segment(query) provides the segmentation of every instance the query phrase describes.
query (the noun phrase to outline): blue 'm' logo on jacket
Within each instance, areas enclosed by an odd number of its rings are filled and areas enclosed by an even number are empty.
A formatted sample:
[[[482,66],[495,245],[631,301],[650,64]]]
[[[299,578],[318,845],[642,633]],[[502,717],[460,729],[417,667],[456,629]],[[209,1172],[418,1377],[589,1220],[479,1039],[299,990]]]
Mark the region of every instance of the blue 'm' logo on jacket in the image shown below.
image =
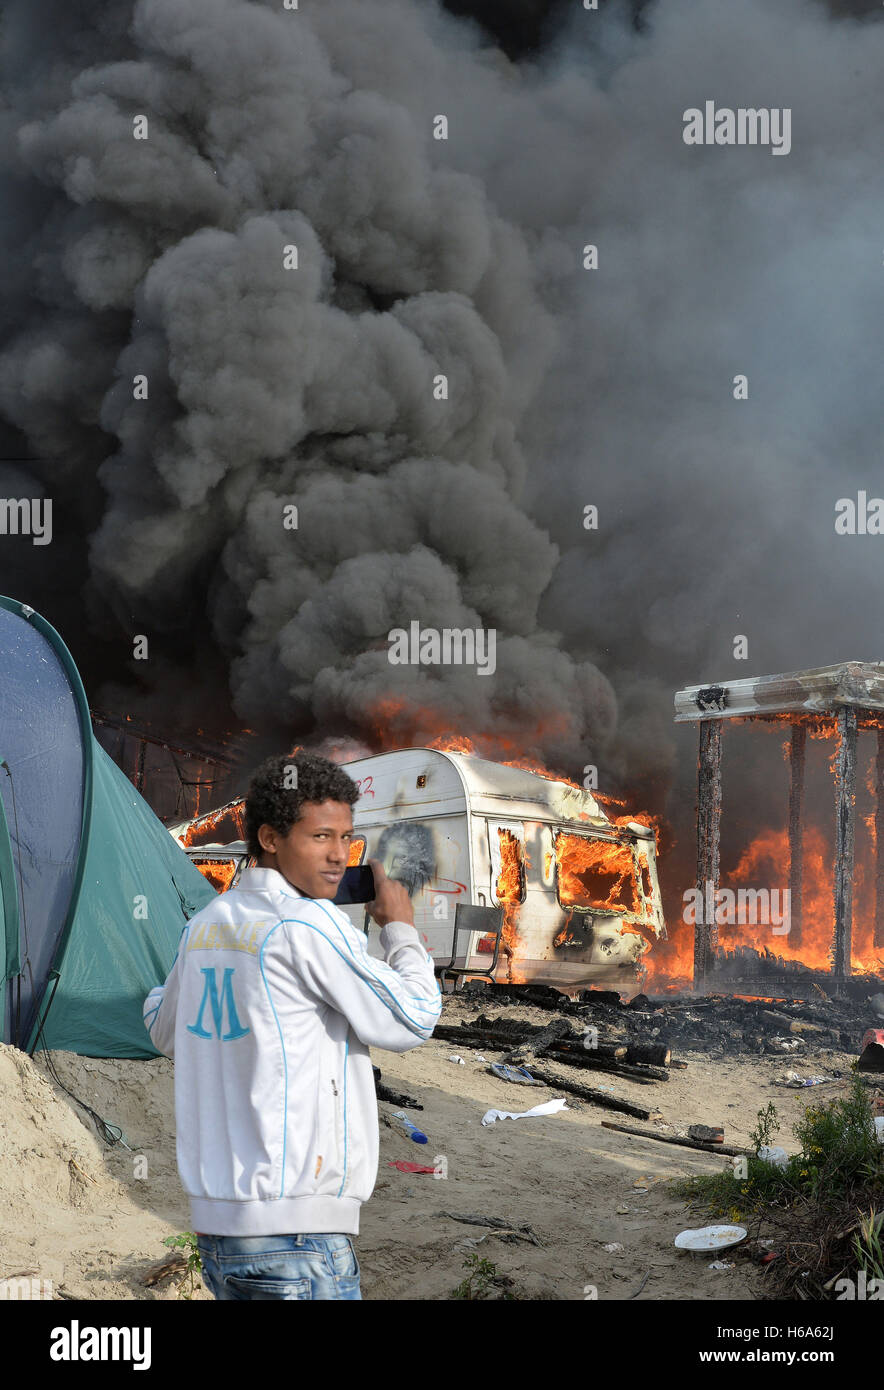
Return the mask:
[[[232,982],[235,968],[224,969],[220,1000],[217,983],[216,966],[200,970],[205,978],[203,994],[195,1024],[186,1026],[188,1031],[199,1037],[206,1038],[216,1037],[223,1041],[235,1040],[248,1034],[251,1030],[242,1026],[237,1014]],[[209,1003],[215,1030],[214,1035],[202,1026],[207,1002]],[[222,1030],[225,1006],[230,1030],[222,1035]]]

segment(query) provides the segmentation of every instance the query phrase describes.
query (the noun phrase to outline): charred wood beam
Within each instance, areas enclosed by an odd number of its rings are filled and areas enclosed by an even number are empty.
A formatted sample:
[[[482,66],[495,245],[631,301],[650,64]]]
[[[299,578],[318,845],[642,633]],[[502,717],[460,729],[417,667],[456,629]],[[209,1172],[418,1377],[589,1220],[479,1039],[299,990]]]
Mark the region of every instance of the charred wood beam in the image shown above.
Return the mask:
[[[721,816],[721,720],[707,719],[700,723],[697,818],[697,886],[700,903],[715,902],[719,881],[720,820]],[[717,929],[714,921],[710,923],[701,920],[699,908],[695,930],[694,963],[694,989],[702,989],[711,970],[717,944]]]
[[[876,948],[884,948],[884,730],[879,729],[877,736],[875,827],[876,837],[876,889],[875,902],[876,906],[873,943]]]
[[[559,1020],[545,1028],[508,1018],[490,1019],[482,1015],[473,1022],[463,1022],[460,1026],[436,1025],[433,1036],[438,1039],[467,1045],[508,1047],[512,1050],[539,1055],[553,1050],[609,1060],[632,1065],[660,1069],[668,1067],[671,1062],[671,1046],[665,1042],[616,1041],[596,1038],[592,1046],[588,1046],[581,1035],[575,1031],[567,1020]]]
[[[600,1071],[642,1084],[655,1084],[659,1081],[669,1081],[669,1071],[659,1067],[630,1065],[612,1058],[600,1057],[596,1050],[585,1050],[576,1047],[565,1051],[553,1048],[543,1054],[545,1059],[580,1069]],[[536,1063],[529,1052],[517,1047],[501,1058],[502,1062],[523,1065],[535,1076]]]
[[[565,1052],[586,1051],[590,1056],[597,1054],[603,1058],[609,1058],[624,1063],[652,1067],[663,1070],[671,1065],[671,1047],[665,1043],[642,1043],[638,1042],[610,1043],[599,1042],[594,1048],[586,1048],[582,1040],[575,1041],[568,1038],[555,1044],[556,1050]]]
[[[551,1088],[587,1100],[604,1108],[645,1120],[662,1118],[658,1110],[650,1110],[635,1103],[614,1097],[607,1093],[582,1086],[547,1072],[540,1072],[535,1069],[531,1072],[535,1078]]]
[[[554,1049],[549,1043],[542,1053],[552,1061],[572,1066],[600,1071],[642,1084],[651,1084],[669,1079],[669,1072],[662,1067],[629,1063],[632,1046],[609,1044],[585,1050],[581,1041],[572,1039]],[[521,1039],[511,1033],[486,1028],[478,1029],[437,1025],[432,1037],[465,1048],[502,1052],[501,1060],[525,1065],[536,1076],[534,1038]]]
[[[652,1084],[670,1079],[669,1073],[665,1068],[647,1065],[633,1065],[615,1060],[596,1056],[594,1051],[578,1052],[575,1048],[565,1051],[551,1049],[546,1055],[550,1060],[586,1069],[602,1071],[644,1084]]]
[[[802,812],[803,808],[805,773],[806,729],[803,723],[794,723],[792,728],[790,755],[789,841],[790,851],[790,929],[792,944],[801,943],[802,919],[803,864]]]
[[[393,1090],[382,1083],[375,1081],[376,1093],[378,1099],[402,1108],[408,1108],[418,1110],[424,1110],[423,1105],[407,1093],[400,1093]]]
[[[834,904],[835,926],[833,958],[833,975],[841,982],[851,974],[852,910],[854,863],[857,740],[857,709],[852,706],[844,706],[837,713],[838,743],[835,768],[836,786],[836,830],[834,880]]]
[[[625,1126],[613,1122],[601,1121],[601,1127],[661,1142],[689,1148],[731,1156],[744,1155],[753,1155],[751,1150],[737,1148],[715,1143],[707,1143],[677,1136],[667,1136],[656,1132]]]

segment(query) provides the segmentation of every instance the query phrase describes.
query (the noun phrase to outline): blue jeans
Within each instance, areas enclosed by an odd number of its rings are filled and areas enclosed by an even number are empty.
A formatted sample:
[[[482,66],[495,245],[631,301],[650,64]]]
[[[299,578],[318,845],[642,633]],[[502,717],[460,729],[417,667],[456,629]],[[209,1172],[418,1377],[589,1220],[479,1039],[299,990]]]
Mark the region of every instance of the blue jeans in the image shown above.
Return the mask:
[[[217,1300],[361,1300],[360,1271],[352,1239],[344,1234],[305,1234],[246,1237],[201,1235],[197,1238],[205,1283]]]

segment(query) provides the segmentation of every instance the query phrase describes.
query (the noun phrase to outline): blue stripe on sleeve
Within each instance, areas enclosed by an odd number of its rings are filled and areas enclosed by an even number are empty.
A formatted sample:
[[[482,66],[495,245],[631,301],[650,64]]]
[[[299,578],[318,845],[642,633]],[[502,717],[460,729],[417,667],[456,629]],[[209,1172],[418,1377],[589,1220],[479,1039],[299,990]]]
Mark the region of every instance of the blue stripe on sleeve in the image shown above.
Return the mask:
[[[343,954],[329,937],[317,925],[302,919],[283,919],[288,923],[303,925],[308,927],[324,939],[341,959],[363,980],[380,1001],[393,1012],[398,1010],[404,1022],[415,1032],[422,1036],[428,1024],[420,1024],[410,1016],[401,1001],[397,999],[389,985],[382,979],[376,981],[385,988],[392,999],[392,1003],[387,999],[383,998],[357,967],[356,963]],[[438,1016],[438,1008],[422,1004],[420,1001],[409,1001],[418,1007],[422,1008]]]
[[[262,943],[259,954],[259,964],[262,977],[278,1031],[282,1050],[284,1077],[283,1147],[282,1152],[282,1175],[280,1193],[280,1198],[284,1197],[285,1185],[285,1172],[287,1133],[287,1112],[288,1092],[287,1061],[282,1030],[266,977],[263,958],[267,943],[282,921],[279,921],[266,935]]]
[[[350,940],[342,925],[320,900],[315,900],[317,906],[322,908],[325,913],[330,919],[353,957],[380,983],[390,988],[387,982],[376,974],[372,959],[369,955],[363,934],[359,932],[359,940],[360,952],[356,953]],[[421,1008],[428,1007],[434,1011],[438,1006],[438,995],[428,1006],[426,998],[415,998],[411,1002]]]

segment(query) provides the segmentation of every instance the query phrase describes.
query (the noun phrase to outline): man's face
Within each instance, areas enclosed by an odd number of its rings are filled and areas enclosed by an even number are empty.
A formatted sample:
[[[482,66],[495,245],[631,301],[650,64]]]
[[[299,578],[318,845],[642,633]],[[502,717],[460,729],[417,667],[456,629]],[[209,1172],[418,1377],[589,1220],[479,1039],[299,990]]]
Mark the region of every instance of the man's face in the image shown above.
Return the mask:
[[[259,867],[276,869],[295,887],[312,899],[330,899],[334,897],[346,867],[353,828],[351,807],[346,803],[327,800],[321,803],[306,802],[302,805],[300,817],[284,837],[267,825],[260,826],[258,838],[263,850],[258,862]]]

